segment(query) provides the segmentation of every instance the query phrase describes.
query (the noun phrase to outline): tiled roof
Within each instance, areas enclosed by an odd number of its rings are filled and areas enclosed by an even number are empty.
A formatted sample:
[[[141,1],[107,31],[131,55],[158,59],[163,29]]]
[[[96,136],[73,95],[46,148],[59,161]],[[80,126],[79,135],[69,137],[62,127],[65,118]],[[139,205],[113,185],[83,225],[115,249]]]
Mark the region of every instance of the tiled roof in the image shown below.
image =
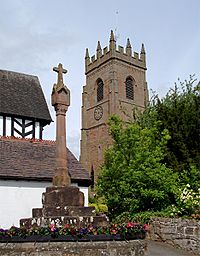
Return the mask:
[[[36,180],[51,180],[54,174],[55,168],[55,152],[56,146],[55,142],[49,141],[39,141],[20,139],[12,138],[0,137],[0,178],[5,179],[13,179]],[[90,183],[89,174],[85,169],[83,169],[80,163],[70,151],[69,148],[67,152],[68,158],[68,166],[70,175],[73,182],[88,184]]]
[[[42,120],[46,123],[50,123],[52,121],[47,105],[38,77],[34,76],[10,71],[0,70],[0,114],[11,115],[17,116],[34,118]]]

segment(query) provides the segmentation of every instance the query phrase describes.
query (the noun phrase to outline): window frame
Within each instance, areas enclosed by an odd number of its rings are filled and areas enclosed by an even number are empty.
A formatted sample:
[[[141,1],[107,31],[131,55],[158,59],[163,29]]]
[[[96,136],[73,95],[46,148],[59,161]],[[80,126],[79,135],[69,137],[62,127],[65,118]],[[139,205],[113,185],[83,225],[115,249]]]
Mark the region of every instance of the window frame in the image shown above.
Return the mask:
[[[125,87],[126,99],[133,100],[134,100],[134,90],[135,80],[130,76],[128,76],[125,81]]]
[[[104,98],[104,84],[102,79],[100,78],[98,78],[96,82],[97,88],[96,92],[96,96],[97,102],[99,102],[103,100]]]

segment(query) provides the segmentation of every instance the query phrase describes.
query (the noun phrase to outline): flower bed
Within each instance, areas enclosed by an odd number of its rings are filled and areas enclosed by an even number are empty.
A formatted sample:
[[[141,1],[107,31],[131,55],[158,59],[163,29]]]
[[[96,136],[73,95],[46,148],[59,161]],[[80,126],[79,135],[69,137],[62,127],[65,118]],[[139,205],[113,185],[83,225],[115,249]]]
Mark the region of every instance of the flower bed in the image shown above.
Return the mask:
[[[70,241],[68,242],[77,241],[103,241],[120,240],[124,240],[143,239],[145,238],[148,227],[147,225],[142,225],[135,223],[129,222],[128,224],[124,225],[111,224],[110,226],[106,227],[96,227],[90,226],[83,228],[78,228],[74,226],[67,224],[62,227],[58,227],[53,224],[49,226],[45,227],[33,227],[29,229],[25,227],[21,227],[19,228],[14,226],[9,229],[5,230],[0,228],[0,242],[31,242],[36,241],[40,242],[55,241],[55,242],[62,241]]]

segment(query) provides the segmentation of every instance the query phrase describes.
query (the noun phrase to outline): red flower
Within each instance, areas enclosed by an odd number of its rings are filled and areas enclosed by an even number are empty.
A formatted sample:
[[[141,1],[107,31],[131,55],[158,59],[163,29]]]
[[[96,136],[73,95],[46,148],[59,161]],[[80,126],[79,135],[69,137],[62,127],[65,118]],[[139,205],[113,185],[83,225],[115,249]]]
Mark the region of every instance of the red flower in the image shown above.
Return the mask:
[[[148,224],[144,224],[144,226],[143,226],[145,231],[148,231],[150,227]]]

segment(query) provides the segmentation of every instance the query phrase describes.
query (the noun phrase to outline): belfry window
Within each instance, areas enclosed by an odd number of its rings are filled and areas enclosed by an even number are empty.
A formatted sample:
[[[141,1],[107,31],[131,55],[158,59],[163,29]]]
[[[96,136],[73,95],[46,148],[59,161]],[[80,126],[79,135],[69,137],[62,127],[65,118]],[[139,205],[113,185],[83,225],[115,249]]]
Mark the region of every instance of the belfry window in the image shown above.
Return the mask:
[[[126,80],[125,84],[126,86],[126,98],[133,100],[134,98],[134,86],[133,79],[130,77],[129,76]]]
[[[102,80],[100,79],[98,79],[97,82],[97,102],[98,102],[102,100],[103,100],[104,92],[104,85]]]

